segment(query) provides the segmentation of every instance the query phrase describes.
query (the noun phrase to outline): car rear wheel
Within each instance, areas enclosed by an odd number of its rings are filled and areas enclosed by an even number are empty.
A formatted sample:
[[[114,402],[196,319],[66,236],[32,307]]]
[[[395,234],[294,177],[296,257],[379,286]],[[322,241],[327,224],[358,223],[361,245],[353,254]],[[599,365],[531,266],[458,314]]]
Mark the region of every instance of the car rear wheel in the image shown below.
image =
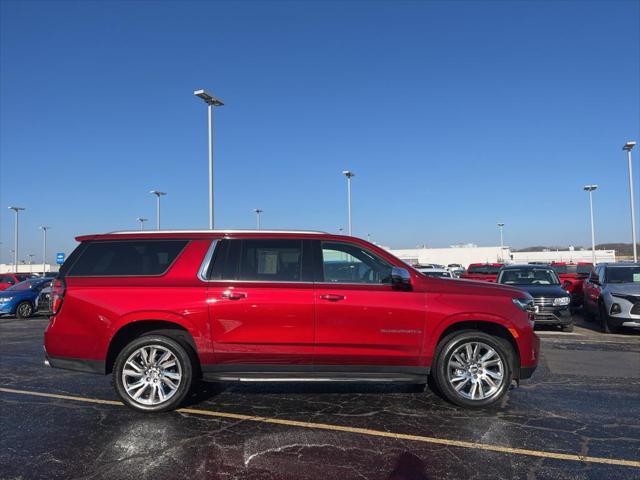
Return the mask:
[[[16,315],[17,317],[22,319],[31,317],[33,313],[33,307],[31,303],[29,302],[22,302],[17,306],[16,311]]]
[[[193,377],[193,367],[189,356],[185,348],[179,343],[171,338],[161,335],[149,335],[135,339],[124,348],[117,357],[113,370],[114,384],[117,393],[126,405],[136,410],[148,412],[161,412],[175,409],[179,406],[190,391]]]
[[[599,308],[599,317],[601,328],[604,333],[618,333],[620,329],[611,325],[604,303],[600,303]]]
[[[510,344],[505,339],[474,330],[453,333],[442,340],[438,349],[435,365],[434,379],[439,390],[450,401],[458,405],[466,407],[482,407],[490,405],[500,400],[507,392],[511,384],[513,372],[513,350]]]

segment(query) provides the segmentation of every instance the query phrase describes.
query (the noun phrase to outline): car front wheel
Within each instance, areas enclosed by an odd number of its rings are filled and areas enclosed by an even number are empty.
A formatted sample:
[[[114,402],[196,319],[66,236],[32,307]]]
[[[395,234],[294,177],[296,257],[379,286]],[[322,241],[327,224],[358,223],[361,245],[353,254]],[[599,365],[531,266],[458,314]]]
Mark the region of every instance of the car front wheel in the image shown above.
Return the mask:
[[[472,330],[467,330],[450,335],[441,341],[435,364],[435,379],[437,387],[446,398],[455,404],[465,407],[484,407],[499,401],[507,392],[511,384],[513,372],[513,350],[509,342],[501,338],[478,331]]]
[[[33,313],[33,307],[31,303],[29,302],[22,302],[17,306],[16,311],[16,315],[17,317],[22,319],[31,317]]]
[[[127,406],[140,411],[149,412],[161,412],[175,409],[180,405],[190,390],[193,377],[193,369],[189,355],[183,346],[171,338],[161,335],[148,335],[135,339],[124,348],[117,357],[113,371],[115,390]]]

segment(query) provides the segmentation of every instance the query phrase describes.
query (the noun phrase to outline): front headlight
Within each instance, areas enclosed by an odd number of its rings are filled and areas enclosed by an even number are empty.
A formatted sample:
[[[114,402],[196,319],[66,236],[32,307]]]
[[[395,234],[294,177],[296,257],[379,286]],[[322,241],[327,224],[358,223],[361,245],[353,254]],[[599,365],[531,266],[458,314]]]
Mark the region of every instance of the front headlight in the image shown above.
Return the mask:
[[[569,305],[570,301],[570,297],[566,296],[568,297],[563,297],[555,298],[553,304],[555,306],[565,306]]]
[[[534,302],[532,298],[512,298],[513,303],[519,308],[524,311],[531,313],[535,313],[536,308],[534,304]]]
[[[3,297],[1,298],[0,299],[0,303],[7,303],[12,300],[13,300],[14,297]]]

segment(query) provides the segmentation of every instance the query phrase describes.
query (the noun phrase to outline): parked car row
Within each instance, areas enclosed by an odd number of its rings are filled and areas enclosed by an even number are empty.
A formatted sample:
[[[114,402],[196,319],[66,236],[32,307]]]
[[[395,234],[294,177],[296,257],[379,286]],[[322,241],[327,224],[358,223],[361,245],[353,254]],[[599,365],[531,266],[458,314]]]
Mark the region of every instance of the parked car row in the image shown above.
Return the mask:
[[[26,318],[30,317],[35,313],[39,306],[38,299],[43,289],[51,285],[52,278],[42,277],[37,278],[31,278],[15,284],[7,288],[0,292],[0,315],[14,315],[19,318]]]
[[[622,327],[640,328],[640,264],[627,262],[597,264],[594,269],[593,263],[583,262],[574,264],[562,262],[533,262],[527,265],[471,264],[462,278],[512,285],[523,289],[532,295],[537,308],[535,319],[536,323],[558,325],[565,331],[573,331],[572,316],[578,308],[583,307],[584,317],[587,321],[599,320],[603,333],[618,333]]]

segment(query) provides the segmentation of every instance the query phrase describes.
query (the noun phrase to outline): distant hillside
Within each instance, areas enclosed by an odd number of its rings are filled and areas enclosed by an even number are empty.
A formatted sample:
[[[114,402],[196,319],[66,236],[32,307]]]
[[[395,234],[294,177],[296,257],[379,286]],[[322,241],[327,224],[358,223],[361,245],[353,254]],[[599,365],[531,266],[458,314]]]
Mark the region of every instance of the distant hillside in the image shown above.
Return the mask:
[[[610,250],[615,250],[617,256],[632,256],[633,254],[632,243],[606,243],[604,244],[597,244],[595,249]],[[637,251],[640,251],[640,243],[636,245]]]
[[[602,244],[596,244],[596,250],[615,250],[617,256],[633,256],[632,243],[604,243]],[[568,250],[569,246],[533,246],[520,249],[512,250],[515,252],[530,252],[550,250],[550,251],[561,250]],[[582,246],[574,246],[574,250],[579,250],[583,248]],[[637,250],[640,251],[640,244],[638,244]]]

